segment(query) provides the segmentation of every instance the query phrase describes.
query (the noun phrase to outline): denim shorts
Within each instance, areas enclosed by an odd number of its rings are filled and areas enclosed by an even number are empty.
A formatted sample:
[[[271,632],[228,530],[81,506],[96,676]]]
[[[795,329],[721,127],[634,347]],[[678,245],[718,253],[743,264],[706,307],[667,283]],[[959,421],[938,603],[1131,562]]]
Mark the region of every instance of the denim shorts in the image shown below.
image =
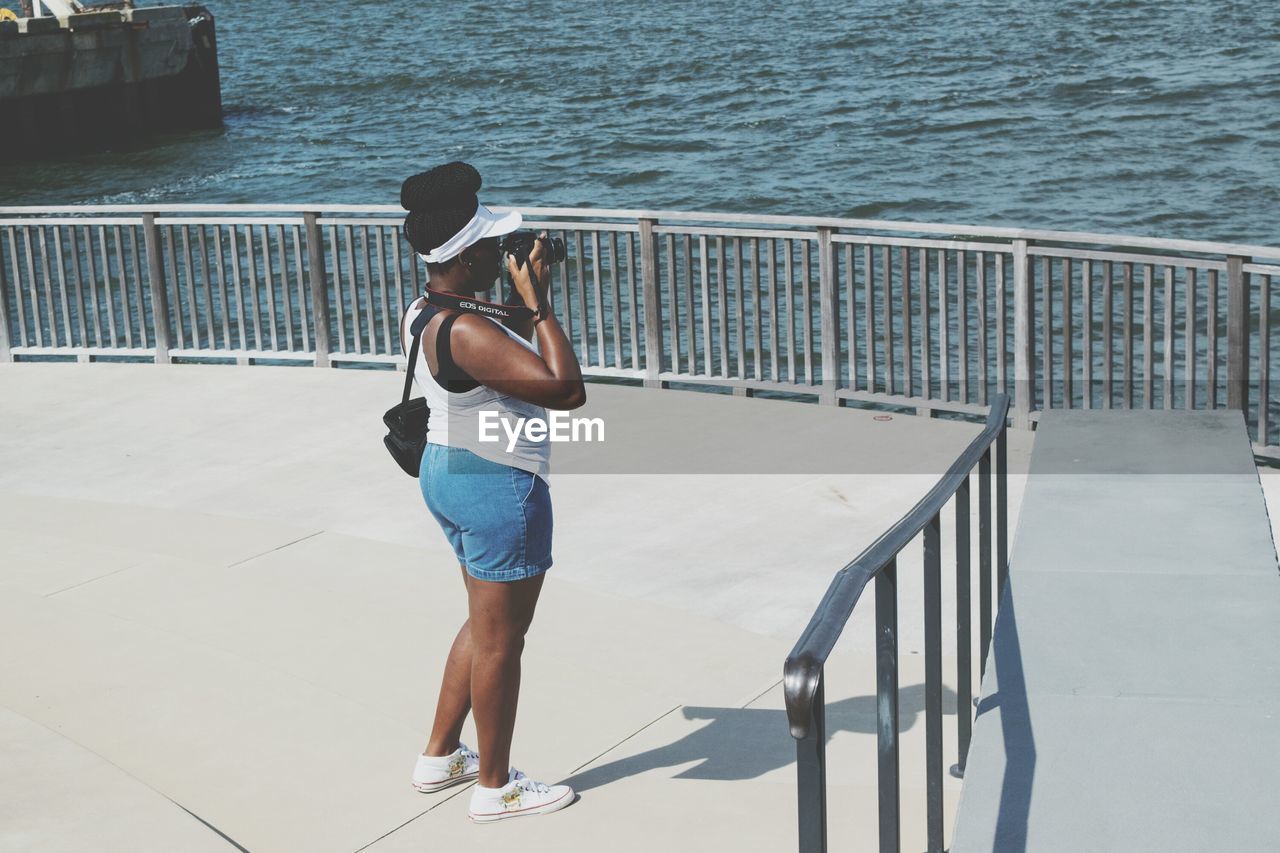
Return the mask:
[[[471,577],[486,581],[514,581],[538,575],[552,566],[551,548],[553,519],[548,483],[531,472],[487,460],[466,449],[429,443],[425,448],[419,480],[428,509],[441,526],[460,563]]]

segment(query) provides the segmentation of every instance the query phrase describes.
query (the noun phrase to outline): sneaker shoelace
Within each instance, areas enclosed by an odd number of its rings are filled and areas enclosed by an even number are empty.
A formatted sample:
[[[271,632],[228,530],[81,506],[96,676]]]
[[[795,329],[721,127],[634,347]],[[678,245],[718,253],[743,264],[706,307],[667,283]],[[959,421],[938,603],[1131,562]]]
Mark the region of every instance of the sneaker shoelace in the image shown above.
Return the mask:
[[[468,748],[465,744],[459,743],[459,748],[461,752],[461,756],[465,761],[472,762],[478,762],[479,758],[478,753]]]
[[[531,779],[522,772],[514,769],[513,776],[513,780],[518,786],[524,790],[536,793],[549,793],[549,786]]]

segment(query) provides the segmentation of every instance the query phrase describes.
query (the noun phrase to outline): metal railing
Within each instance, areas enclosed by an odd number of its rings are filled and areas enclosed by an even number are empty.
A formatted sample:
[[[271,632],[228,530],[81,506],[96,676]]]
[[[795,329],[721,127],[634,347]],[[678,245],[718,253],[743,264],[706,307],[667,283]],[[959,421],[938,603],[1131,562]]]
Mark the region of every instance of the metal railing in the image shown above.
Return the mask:
[[[977,645],[980,673],[985,672],[994,619],[993,603],[1004,589],[1008,568],[1006,424],[1010,398],[998,393],[993,400],[985,426],[922,501],[837,574],[784,665],[784,694],[791,732],[797,740],[799,847],[801,853],[823,853],[827,850],[824,666],[868,583],[874,580],[877,705],[879,851],[897,853],[901,848],[898,683],[898,555],[923,531],[924,573],[926,791],[927,853],[944,851],[943,798],[942,608],[941,516],[946,503],[955,497],[957,700],[958,756],[955,772],[962,776],[972,733],[972,606],[970,476],[977,467],[979,492],[978,549],[979,627]],[[996,517],[994,531],[991,524],[991,485],[996,484]],[[995,541],[995,591],[992,595],[992,533]],[[991,445],[996,448],[996,471],[991,471]]]
[[[1280,248],[1086,233],[824,218],[658,211],[527,208],[529,223],[565,238],[569,257],[555,272],[550,292],[587,374],[638,378],[651,385],[706,381],[742,392],[775,391],[812,395],[824,403],[882,404],[923,413],[958,412],[980,417],[994,393],[1010,394],[1014,426],[1027,427],[1049,407],[1234,408],[1244,411],[1258,452],[1280,452],[1280,412],[1270,393],[1273,353],[1280,351],[1270,279],[1280,273]],[[0,208],[0,360],[55,354],[91,358],[124,355],[169,359],[283,359],[315,363],[402,362],[395,324],[402,306],[423,287],[425,274],[399,233],[403,211],[393,206],[125,205]]]

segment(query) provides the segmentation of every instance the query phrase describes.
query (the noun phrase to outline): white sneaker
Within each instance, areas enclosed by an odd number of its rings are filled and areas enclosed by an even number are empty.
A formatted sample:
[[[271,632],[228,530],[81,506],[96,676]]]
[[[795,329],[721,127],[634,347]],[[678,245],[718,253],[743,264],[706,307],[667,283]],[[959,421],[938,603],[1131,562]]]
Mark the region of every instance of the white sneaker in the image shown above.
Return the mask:
[[[567,785],[549,786],[531,779],[518,770],[511,767],[508,784],[501,788],[486,788],[477,785],[473,790],[468,817],[475,823],[490,822],[513,817],[554,812],[571,804],[575,798],[574,791]]]
[[[420,792],[427,793],[435,792],[454,785],[477,780],[479,771],[479,756],[462,743],[452,754],[438,757],[419,755],[412,779],[413,787]]]

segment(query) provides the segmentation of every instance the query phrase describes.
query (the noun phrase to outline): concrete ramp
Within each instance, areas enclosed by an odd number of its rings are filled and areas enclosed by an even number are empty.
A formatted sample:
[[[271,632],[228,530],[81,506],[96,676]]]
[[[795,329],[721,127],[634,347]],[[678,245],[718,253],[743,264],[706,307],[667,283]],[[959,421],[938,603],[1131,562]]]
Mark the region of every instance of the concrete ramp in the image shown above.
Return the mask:
[[[1010,579],[1001,603],[955,826],[953,851],[1184,851],[1273,849],[1280,834],[1280,813],[1273,807],[1280,782],[1280,580],[1269,520],[1244,423],[1239,412],[1050,411],[1041,420],[1011,559]]]

